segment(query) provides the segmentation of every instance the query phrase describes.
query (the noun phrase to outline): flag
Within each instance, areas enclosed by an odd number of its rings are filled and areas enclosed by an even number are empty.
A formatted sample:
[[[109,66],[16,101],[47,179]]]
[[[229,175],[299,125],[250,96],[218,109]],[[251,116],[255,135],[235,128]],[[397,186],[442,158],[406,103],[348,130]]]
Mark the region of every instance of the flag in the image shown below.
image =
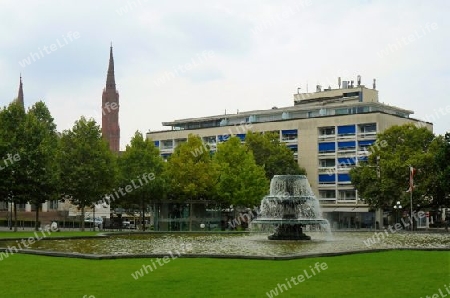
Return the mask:
[[[408,188],[407,192],[412,192],[414,189],[414,175],[415,175],[417,170],[413,167],[410,167],[410,171],[409,186],[409,190]]]

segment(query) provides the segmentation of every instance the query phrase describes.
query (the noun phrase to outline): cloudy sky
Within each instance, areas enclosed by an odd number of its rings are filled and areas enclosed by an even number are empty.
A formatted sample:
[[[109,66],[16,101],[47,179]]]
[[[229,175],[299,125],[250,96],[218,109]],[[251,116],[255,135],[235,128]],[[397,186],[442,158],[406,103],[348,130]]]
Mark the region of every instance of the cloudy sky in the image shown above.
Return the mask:
[[[116,81],[120,96],[121,148],[125,147],[136,130],[143,132],[165,129],[160,122],[185,118],[206,116],[241,111],[290,106],[298,87],[312,92],[317,84],[337,88],[337,76],[354,81],[359,73],[363,83],[371,88],[373,78],[377,78],[377,88],[382,102],[416,111],[414,117],[434,122],[435,133],[442,134],[450,129],[450,102],[447,87],[450,83],[450,21],[448,16],[450,1],[385,1],[355,0],[339,1],[297,0],[275,1],[253,0],[204,1],[100,0],[58,1],[2,0],[0,12],[0,105],[5,106],[16,97],[20,72],[23,77],[26,107],[41,99],[46,102],[60,130],[69,129],[80,116],[92,117],[101,124],[101,95],[105,85],[110,42],[114,48]]]

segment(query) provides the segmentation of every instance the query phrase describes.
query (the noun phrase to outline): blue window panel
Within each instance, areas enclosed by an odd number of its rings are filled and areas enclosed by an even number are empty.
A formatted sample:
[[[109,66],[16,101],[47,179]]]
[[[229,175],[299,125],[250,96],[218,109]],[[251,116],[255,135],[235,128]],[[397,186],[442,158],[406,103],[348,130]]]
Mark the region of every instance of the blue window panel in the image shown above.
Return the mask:
[[[358,142],[359,146],[370,146],[376,141],[374,140],[363,140]]]
[[[298,135],[298,130],[294,129],[296,130],[282,130],[282,135]]]
[[[335,182],[336,176],[335,178],[335,174],[327,175],[329,174],[321,174],[317,177],[319,178],[319,182]]]
[[[338,174],[338,181],[341,182],[349,182],[351,181],[350,176],[349,174]]]
[[[218,140],[219,142],[223,142],[227,141],[230,137],[230,135],[218,135]]]
[[[361,156],[357,158],[359,159],[357,160],[362,161],[367,161],[368,160],[368,156]]]
[[[155,147],[159,147],[159,143],[161,142],[158,141],[154,141],[154,143]]]
[[[168,157],[172,155],[171,153],[164,153],[160,155],[163,157]]]
[[[355,148],[356,146],[356,142],[354,141],[347,141],[345,142],[338,142],[338,148]]]
[[[339,135],[346,134],[355,134],[356,130],[356,126],[354,125],[347,125],[345,126],[338,126],[338,133]]]
[[[244,141],[246,136],[246,134],[236,134],[236,138],[237,137],[242,141]]]
[[[356,163],[356,157],[352,157],[354,158],[338,158],[338,164],[343,165],[355,165]]]
[[[325,143],[319,143],[319,144],[318,148],[319,152],[328,151],[335,151],[335,143],[333,142],[327,142]]]
[[[292,150],[298,150],[298,145],[294,144],[295,145],[288,145],[286,146]]]

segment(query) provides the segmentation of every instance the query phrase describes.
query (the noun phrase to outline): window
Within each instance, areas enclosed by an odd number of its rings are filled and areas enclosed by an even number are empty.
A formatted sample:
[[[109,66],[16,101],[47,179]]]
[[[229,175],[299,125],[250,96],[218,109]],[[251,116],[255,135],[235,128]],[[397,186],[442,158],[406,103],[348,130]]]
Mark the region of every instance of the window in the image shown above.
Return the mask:
[[[335,184],[336,178],[335,174],[319,174],[318,181],[319,179],[319,184]]]
[[[377,129],[376,124],[377,123],[368,123],[366,124],[360,124],[358,125],[360,133],[363,134],[375,134]]]
[[[315,111],[309,111],[307,114],[308,118],[318,117],[319,115],[319,111],[317,110]]]
[[[340,108],[335,110],[335,115],[343,115],[350,114],[351,110],[347,108]]]
[[[375,140],[363,140],[358,142],[358,146],[359,150],[363,151],[367,151],[369,147],[375,143]]]
[[[335,167],[336,161],[335,163],[335,159],[320,159],[319,162],[319,167]]]
[[[338,135],[342,136],[343,135],[354,135],[356,131],[356,129],[355,125],[346,125],[344,126],[338,126]]]
[[[335,152],[335,142],[327,142],[323,143],[319,143],[318,145],[318,149],[319,153],[334,152]]]
[[[343,174],[338,174],[338,180],[339,184],[351,184],[351,182],[350,175],[347,173]]]
[[[224,142],[228,140],[231,136],[230,134],[225,134],[223,135],[218,135],[218,142]]]
[[[335,134],[335,128],[334,126],[332,127],[323,127],[319,128],[319,136],[334,136]]]
[[[360,94],[359,90],[358,92],[353,92],[343,93],[343,97],[352,97],[359,96]]]
[[[339,200],[356,200],[356,194],[355,190],[340,190],[339,193]]]
[[[354,141],[349,141],[345,142],[338,142],[338,148],[341,150],[355,149],[356,145],[356,142]]]
[[[291,130],[282,130],[281,133],[281,140],[286,142],[287,141],[296,141],[298,137],[298,131],[295,129]]]
[[[347,157],[343,158],[338,158],[338,161],[339,167],[348,167],[352,166],[356,164],[356,157]]]
[[[335,190],[320,190],[319,193],[319,198],[322,199],[334,199],[336,198],[336,194]]]
[[[245,138],[246,134],[236,134],[236,138],[237,136],[241,141],[242,142],[246,141],[245,140]]]
[[[49,201],[50,204],[49,209],[56,210],[58,209],[58,200],[53,200]]]
[[[162,140],[161,143],[161,149],[173,149],[173,140]]]
[[[205,136],[207,137],[203,137],[203,142],[207,143],[208,144],[215,144],[216,142],[216,136]]]

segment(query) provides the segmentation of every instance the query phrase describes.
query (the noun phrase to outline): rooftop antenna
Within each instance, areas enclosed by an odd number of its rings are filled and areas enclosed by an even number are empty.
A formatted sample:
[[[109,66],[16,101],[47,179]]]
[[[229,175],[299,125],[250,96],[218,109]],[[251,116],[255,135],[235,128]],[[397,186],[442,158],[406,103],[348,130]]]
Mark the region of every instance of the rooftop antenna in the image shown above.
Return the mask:
[[[338,77],[338,89],[342,88],[341,87],[341,77]]]
[[[373,89],[376,89],[376,80],[374,77],[373,82]]]
[[[301,87],[298,87],[297,90],[297,94],[300,94],[300,91]]]
[[[359,74],[357,77],[357,86],[359,87],[361,84],[361,77]]]

